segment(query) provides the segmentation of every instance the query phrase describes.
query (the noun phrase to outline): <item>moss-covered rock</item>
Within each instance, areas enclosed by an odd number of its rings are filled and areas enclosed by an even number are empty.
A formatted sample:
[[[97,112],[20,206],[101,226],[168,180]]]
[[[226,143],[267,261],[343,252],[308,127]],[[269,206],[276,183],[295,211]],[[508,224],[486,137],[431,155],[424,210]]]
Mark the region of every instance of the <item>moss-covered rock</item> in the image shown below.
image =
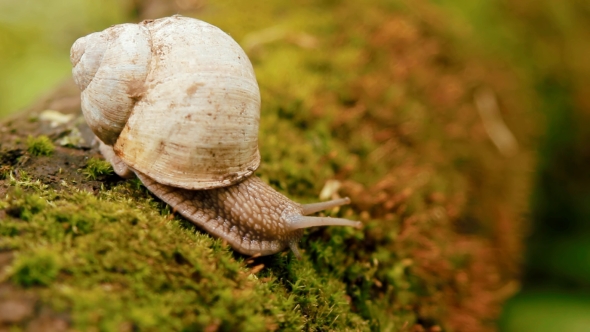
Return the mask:
[[[173,213],[135,181],[118,179],[101,161],[90,131],[80,120],[78,91],[69,81],[21,115],[4,122],[0,137],[0,158],[5,175],[0,184],[0,252],[10,252],[11,258],[0,262],[4,270],[0,280],[17,291],[32,292],[50,312],[67,317],[68,325],[77,330],[296,330],[479,331],[492,330],[502,302],[518,288],[518,276],[530,169],[533,161],[530,152],[535,124],[529,117],[528,91],[520,84],[519,77],[504,64],[464,53],[462,46],[442,29],[445,20],[429,7],[421,9],[427,16],[416,16],[402,4],[375,0],[370,4],[352,1],[296,6],[274,0],[259,8],[246,2],[208,4],[194,15],[228,30],[244,47],[254,63],[263,98],[260,139],[263,164],[257,174],[276,188],[301,202],[315,201],[320,193],[324,196],[350,195],[353,205],[330,213],[364,221],[365,229],[329,228],[308,230],[301,245],[304,258],[300,262],[287,252],[267,257],[249,258],[238,254]],[[35,155],[27,148],[26,135],[45,135],[57,146],[50,156]],[[514,128],[511,150],[502,150],[489,127]],[[55,126],[46,122],[40,114],[49,109],[75,115],[72,120]],[[492,121],[482,113],[480,97],[494,104]],[[4,324],[26,327],[30,320],[24,320]],[[77,140],[61,140],[75,132]]]

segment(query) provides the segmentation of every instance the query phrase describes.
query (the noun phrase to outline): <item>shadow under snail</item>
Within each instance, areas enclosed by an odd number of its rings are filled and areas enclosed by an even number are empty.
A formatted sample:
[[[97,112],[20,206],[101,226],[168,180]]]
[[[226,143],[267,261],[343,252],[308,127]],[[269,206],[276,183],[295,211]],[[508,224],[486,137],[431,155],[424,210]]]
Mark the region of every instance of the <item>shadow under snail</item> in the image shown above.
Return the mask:
[[[252,174],[259,167],[258,132],[260,113],[260,93],[252,66],[246,54],[234,40],[219,28],[199,20],[176,15],[156,20],[147,20],[137,24],[120,24],[78,39],[70,49],[74,80],[81,91],[81,107],[87,123],[100,141],[100,152],[113,166],[116,173],[125,178],[137,176],[150,191],[186,218],[215,236],[224,239],[238,252],[248,255],[267,255],[277,253],[289,247],[299,259],[298,243],[306,227],[335,225],[361,227],[361,222],[337,218],[307,216],[312,213],[350,203],[348,198],[310,204],[298,204],[276,191]]]

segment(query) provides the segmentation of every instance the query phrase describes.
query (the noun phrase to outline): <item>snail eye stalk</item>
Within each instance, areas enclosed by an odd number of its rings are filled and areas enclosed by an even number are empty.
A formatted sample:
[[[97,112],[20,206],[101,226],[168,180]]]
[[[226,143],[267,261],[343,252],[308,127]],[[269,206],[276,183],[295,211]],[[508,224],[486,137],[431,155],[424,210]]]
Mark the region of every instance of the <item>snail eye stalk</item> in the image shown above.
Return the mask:
[[[307,204],[302,205],[302,215],[294,216],[290,218],[289,226],[292,230],[320,226],[348,226],[358,228],[362,228],[362,223],[358,221],[353,221],[341,218],[319,217],[307,216],[307,215],[324,210],[348,204],[350,203],[350,199],[347,197],[345,198],[322,202]]]

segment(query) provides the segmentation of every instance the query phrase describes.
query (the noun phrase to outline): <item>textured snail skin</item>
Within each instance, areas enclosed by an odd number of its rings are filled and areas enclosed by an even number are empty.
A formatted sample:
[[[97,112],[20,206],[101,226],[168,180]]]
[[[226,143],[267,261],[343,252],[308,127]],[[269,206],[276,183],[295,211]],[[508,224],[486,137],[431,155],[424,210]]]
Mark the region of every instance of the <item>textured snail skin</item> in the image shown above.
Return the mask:
[[[289,217],[301,215],[302,206],[291,201],[286,197],[275,191],[254,175],[235,185],[227,187],[197,191],[180,189],[160,184],[146,176],[136,173],[144,185],[153,193],[171,206],[179,213],[188,219],[199,225],[209,233],[225,240],[236,250],[243,254],[250,255],[258,254],[263,255],[273,254],[284,250],[287,246],[294,247],[304,233],[301,229],[292,230],[288,227],[289,223]]]

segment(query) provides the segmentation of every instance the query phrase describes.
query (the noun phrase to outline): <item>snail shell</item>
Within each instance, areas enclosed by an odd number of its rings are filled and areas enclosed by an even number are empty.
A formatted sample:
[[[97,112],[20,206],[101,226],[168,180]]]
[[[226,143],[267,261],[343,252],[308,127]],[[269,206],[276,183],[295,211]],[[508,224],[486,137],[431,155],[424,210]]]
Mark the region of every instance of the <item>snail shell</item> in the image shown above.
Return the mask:
[[[289,246],[299,258],[297,243],[302,235],[302,228],[329,225],[339,225],[359,227],[361,223],[338,218],[310,217],[305,215],[349,203],[349,198],[304,205],[293,202],[252,175],[259,165],[258,132],[260,116],[260,94],[252,65],[244,52],[234,40],[215,26],[192,18],[175,16],[156,20],[147,20],[137,24],[121,24],[79,39],[72,45],[71,58],[74,79],[81,91],[82,111],[89,126],[101,142],[100,151],[122,177],[137,176],[149,190],[184,216],[210,233],[225,240],[240,253],[265,255],[278,252]]]
[[[145,21],[139,24],[121,24],[80,39],[72,46],[71,55],[75,82],[82,91],[81,99],[86,121],[101,141],[113,147],[115,152],[126,164],[163,184],[188,189],[205,189],[230,185],[252,174],[259,166],[258,134],[260,111],[260,94],[252,66],[245,53],[233,39],[216,27],[199,20],[178,16],[152,21]]]

